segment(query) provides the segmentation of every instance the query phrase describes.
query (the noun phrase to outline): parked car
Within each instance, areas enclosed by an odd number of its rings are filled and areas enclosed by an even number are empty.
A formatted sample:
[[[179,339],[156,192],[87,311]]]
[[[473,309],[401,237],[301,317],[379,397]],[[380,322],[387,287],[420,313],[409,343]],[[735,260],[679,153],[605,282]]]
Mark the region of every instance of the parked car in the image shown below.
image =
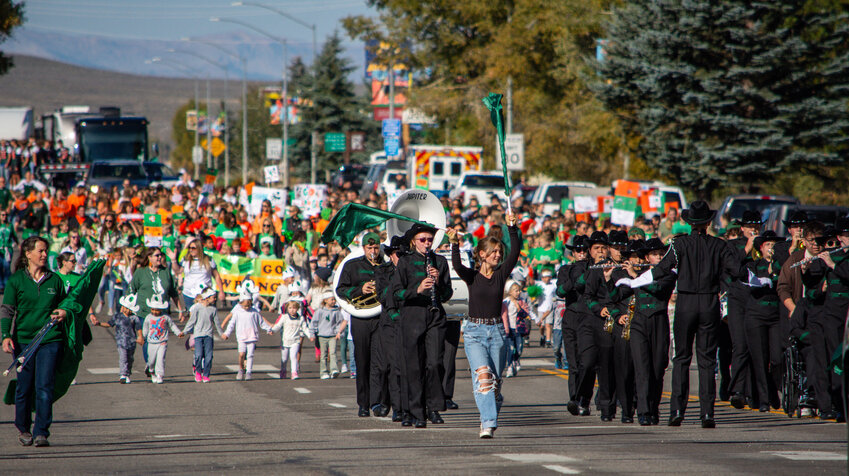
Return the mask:
[[[362,186],[360,190],[360,196],[365,199],[371,192],[376,192],[380,184],[380,182],[386,169],[386,163],[372,163],[370,165]]]
[[[344,183],[349,182],[351,183],[351,190],[358,191],[360,190],[362,186],[369,169],[369,166],[361,164],[347,164],[340,167],[331,177],[331,182],[335,188],[343,188]]]
[[[787,231],[783,221],[788,219],[790,215],[797,211],[802,211],[806,213],[811,220],[816,220],[828,225],[834,225],[837,218],[849,216],[849,207],[841,206],[815,205],[774,205],[765,209],[763,213],[764,222],[763,231],[770,230],[774,231],[780,236],[786,236]]]
[[[570,199],[578,195],[607,195],[607,189],[600,189],[595,183],[589,182],[562,181],[542,184],[538,187],[531,198],[530,203],[534,205],[542,204],[543,212],[546,215],[552,215],[555,211],[559,211],[561,207],[561,203],[563,199]]]
[[[500,172],[491,172],[465,171],[460,176],[457,182],[457,186],[449,191],[449,199],[461,199],[466,205],[472,197],[476,197],[479,203],[483,205],[489,204],[493,194],[501,200],[505,200],[504,191],[504,175]]]
[[[791,196],[742,194],[738,195],[730,195],[725,198],[722,204],[718,209],[712,225],[716,230],[723,228],[721,221],[722,217],[726,215],[730,221],[741,219],[744,211],[751,210],[761,213],[767,208],[774,205],[799,205],[799,200]]]
[[[160,162],[144,162],[143,166],[146,172],[148,180],[150,181],[149,186],[156,186],[160,185],[169,189],[177,184],[180,179],[179,175],[167,165]]]

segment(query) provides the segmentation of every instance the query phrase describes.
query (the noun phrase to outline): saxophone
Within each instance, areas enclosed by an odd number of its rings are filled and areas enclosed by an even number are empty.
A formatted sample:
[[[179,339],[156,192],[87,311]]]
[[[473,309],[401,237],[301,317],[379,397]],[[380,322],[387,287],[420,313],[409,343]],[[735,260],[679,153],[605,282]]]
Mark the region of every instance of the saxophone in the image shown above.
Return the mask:
[[[603,326],[603,330],[608,333],[613,333],[614,327],[614,320],[612,316],[613,315],[608,315],[605,319]]]
[[[630,339],[631,324],[635,314],[635,304],[636,296],[632,295],[629,302],[628,307],[628,313],[623,329],[621,337],[626,341],[629,341]]]

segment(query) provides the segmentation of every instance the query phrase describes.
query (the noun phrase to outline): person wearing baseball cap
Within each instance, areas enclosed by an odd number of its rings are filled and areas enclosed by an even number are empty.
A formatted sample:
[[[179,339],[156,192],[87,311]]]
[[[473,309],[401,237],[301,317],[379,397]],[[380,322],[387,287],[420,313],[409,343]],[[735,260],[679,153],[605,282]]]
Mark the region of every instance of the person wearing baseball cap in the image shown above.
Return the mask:
[[[677,283],[678,295],[673,329],[676,351],[673,360],[673,374],[669,426],[680,426],[683,421],[689,394],[689,373],[694,341],[698,335],[697,343],[699,382],[700,419],[703,428],[715,428],[714,404],[716,391],[715,373],[717,348],[717,331],[720,319],[718,298],[721,280],[724,274],[734,279],[739,279],[741,264],[738,256],[728,244],[720,239],[707,234],[707,228],[716,213],[706,202],[697,199],[682,214],[682,218],[693,227],[691,234],[674,238],[670,246],[670,250],[658,265],[635,278],[625,278],[617,281],[616,286],[627,286],[633,289],[643,287],[674,273],[673,269],[677,269]]]

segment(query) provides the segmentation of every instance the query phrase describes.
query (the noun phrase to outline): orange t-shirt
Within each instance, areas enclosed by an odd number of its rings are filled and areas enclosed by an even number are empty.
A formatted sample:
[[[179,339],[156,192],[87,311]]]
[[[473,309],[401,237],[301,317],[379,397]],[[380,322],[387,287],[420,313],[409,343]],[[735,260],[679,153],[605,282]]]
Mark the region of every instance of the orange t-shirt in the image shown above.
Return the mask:
[[[71,216],[72,207],[68,202],[68,200],[63,200],[59,201],[53,200],[50,205],[49,216],[50,214],[50,221],[52,226],[57,226],[64,220]]]

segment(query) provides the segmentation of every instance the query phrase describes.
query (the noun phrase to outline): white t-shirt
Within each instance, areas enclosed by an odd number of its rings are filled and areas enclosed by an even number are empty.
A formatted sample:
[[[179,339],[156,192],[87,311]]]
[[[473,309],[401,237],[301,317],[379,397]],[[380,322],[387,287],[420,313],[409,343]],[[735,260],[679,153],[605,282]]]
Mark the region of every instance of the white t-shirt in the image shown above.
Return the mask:
[[[60,253],[69,252],[75,255],[77,262],[76,266],[74,271],[78,273],[84,273],[87,267],[87,253],[84,247],[82,246],[75,251],[71,250],[70,246],[67,246],[61,250]]]
[[[216,265],[214,261],[209,259],[209,270],[197,260],[184,260],[182,264],[182,268],[184,276],[183,285],[183,294],[192,298],[196,297],[199,285],[202,284],[207,288],[212,288],[212,270],[216,270]]]

